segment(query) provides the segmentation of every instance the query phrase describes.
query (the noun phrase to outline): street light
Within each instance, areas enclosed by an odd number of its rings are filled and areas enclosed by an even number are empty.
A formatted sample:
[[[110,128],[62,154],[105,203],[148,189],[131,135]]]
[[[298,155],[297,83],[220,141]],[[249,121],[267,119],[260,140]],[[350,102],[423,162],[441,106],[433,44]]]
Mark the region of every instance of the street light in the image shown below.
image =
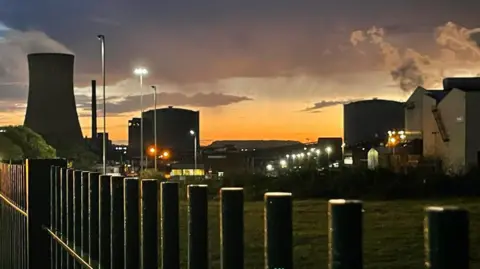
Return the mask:
[[[154,142],[155,150],[157,147],[157,121],[156,117],[157,113],[157,102],[156,98],[157,94],[157,90],[156,86],[151,86],[154,92]],[[154,168],[156,172],[157,170],[157,151],[155,151],[155,155],[154,158],[155,162],[154,163]]]
[[[194,175],[195,175],[197,168],[197,138],[196,134],[194,130],[190,130],[190,136],[191,134],[194,138]]]
[[[143,171],[143,153],[144,149],[143,134],[143,88],[143,76],[148,74],[148,70],[142,67],[134,69],[134,74],[140,77],[140,82],[141,94],[140,98],[141,116],[141,122],[140,126],[141,130],[140,131],[140,171]]]
[[[103,168],[103,174],[106,174],[106,89],[105,89],[106,82],[105,59],[105,36],[103,35],[97,35],[98,40],[101,42],[101,53],[102,69],[103,91],[103,140],[102,150]],[[95,98],[97,97],[92,97]],[[94,139],[96,138],[91,138]]]

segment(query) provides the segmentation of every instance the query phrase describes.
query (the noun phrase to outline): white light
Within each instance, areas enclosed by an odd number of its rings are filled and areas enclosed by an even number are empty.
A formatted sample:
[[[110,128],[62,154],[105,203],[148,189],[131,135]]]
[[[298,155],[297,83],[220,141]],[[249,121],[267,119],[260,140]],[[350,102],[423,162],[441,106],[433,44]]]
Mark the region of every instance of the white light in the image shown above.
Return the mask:
[[[309,152],[308,151],[307,156],[310,156],[311,154],[311,152]]]
[[[195,135],[195,131],[191,130],[188,132],[192,135]]]
[[[400,136],[401,141],[402,139],[403,141],[406,137],[406,135],[402,134]]]
[[[315,148],[311,148],[310,151],[313,152],[315,151]]]
[[[269,171],[273,171],[274,169],[272,164],[268,164],[266,167],[266,170]]]
[[[288,153],[286,156],[287,160],[290,156]]]
[[[328,154],[332,152],[332,148],[331,147],[327,147],[325,150]]]
[[[281,161],[280,159],[280,165],[283,169],[284,168],[287,166],[287,161],[282,159]]]
[[[143,76],[141,75],[146,75],[148,74],[148,70],[145,68],[142,67],[134,69],[134,74],[136,75]]]
[[[318,148],[316,151],[317,156],[318,154],[319,156],[321,152]]]
[[[303,153],[301,153],[300,156],[303,157],[306,155]]]
[[[296,155],[292,155],[292,159],[295,159],[296,157]]]

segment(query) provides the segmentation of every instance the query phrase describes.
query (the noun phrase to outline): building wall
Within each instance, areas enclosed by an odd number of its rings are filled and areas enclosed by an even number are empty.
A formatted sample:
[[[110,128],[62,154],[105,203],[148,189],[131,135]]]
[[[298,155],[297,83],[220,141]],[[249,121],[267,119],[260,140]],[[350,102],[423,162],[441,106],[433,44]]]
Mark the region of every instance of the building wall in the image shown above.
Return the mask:
[[[421,132],[423,129],[423,100],[425,97],[425,89],[419,87],[411,95],[406,102],[405,113],[405,131],[413,133],[417,132]]]
[[[474,167],[480,165],[479,155],[480,147],[480,92],[476,91],[470,91],[466,93],[466,113],[464,120],[466,124],[466,162],[468,167]]]
[[[422,114],[422,127],[421,131],[422,131],[421,135],[423,140],[423,155],[429,157],[433,157],[437,156],[437,141],[442,141],[442,139],[436,122],[432,110],[437,104],[437,101],[431,97],[424,95],[422,101],[421,116]]]
[[[449,141],[445,143],[442,139],[440,134],[437,135],[436,142],[436,147],[442,160],[442,164],[445,171],[462,172],[466,164],[465,155],[466,157],[465,146],[466,144],[465,121],[457,119],[464,119],[466,110],[465,101],[465,92],[455,89],[454,89],[439,103],[438,108],[441,114],[446,131],[449,137]]]

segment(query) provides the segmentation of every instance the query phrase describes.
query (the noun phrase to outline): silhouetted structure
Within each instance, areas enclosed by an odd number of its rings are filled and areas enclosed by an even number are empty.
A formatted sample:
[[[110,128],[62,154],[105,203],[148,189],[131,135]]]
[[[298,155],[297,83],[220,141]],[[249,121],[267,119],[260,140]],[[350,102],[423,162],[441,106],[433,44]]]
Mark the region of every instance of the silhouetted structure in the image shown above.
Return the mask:
[[[197,149],[199,150],[200,146],[199,123],[199,112],[180,108],[174,108],[170,106],[166,108],[157,109],[157,144],[160,149],[167,149],[171,151],[172,157],[178,160],[185,160],[193,163],[194,137],[190,134],[190,130],[195,131],[197,142]],[[144,123],[144,150],[149,146],[154,144],[154,110],[150,110],[143,113]]]
[[[66,149],[81,143],[83,139],[76,108],[74,93],[73,89],[74,55],[54,53],[37,53],[28,55],[29,75],[29,88],[28,101],[24,125],[43,136],[46,141],[57,149]]]
[[[394,129],[399,130],[403,130],[405,117],[403,103],[394,101],[374,99],[349,103],[344,105],[344,142],[348,147],[366,144],[376,144],[380,141],[385,143],[388,136],[388,131]]]

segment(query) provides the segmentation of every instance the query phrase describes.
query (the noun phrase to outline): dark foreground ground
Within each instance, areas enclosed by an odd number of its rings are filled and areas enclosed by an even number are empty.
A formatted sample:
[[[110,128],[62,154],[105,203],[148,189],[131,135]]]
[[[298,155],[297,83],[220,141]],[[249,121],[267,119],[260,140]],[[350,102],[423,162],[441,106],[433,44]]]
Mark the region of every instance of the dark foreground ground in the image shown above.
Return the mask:
[[[432,205],[455,205],[463,207],[470,211],[471,225],[471,268],[480,268],[480,199],[472,199],[464,200],[459,199],[455,200],[366,202],[364,206],[364,252],[365,268],[374,269],[417,269],[424,268],[424,252],[423,229],[424,207]],[[328,253],[327,218],[327,205],[325,201],[315,200],[299,201],[294,203],[294,262],[295,268],[305,269],[322,268],[327,268]],[[254,269],[263,269],[263,242],[264,238],[263,227],[263,202],[246,202],[245,207],[245,268]],[[219,206],[217,202],[211,202],[209,210],[210,250],[210,261],[213,268],[220,268],[219,239]],[[186,268],[187,256],[187,209],[186,204],[181,204],[181,250],[182,268]]]

